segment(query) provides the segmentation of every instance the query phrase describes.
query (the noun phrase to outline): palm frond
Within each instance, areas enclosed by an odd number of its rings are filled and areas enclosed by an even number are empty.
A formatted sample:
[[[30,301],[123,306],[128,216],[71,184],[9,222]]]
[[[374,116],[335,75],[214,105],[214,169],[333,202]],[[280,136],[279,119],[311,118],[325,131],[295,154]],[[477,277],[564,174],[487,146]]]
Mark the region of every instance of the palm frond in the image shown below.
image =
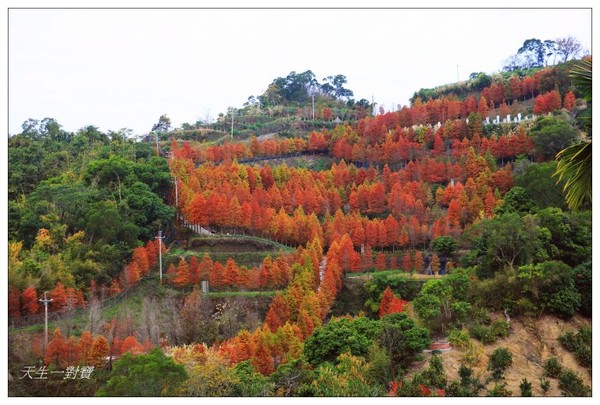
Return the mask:
[[[591,101],[592,97],[592,62],[589,58],[581,61],[573,67],[570,71],[569,76],[572,80],[573,84],[581,90],[586,101]]]
[[[582,207],[582,206],[587,199],[591,204],[592,184],[591,180],[592,172],[592,145],[591,141],[587,141],[565,148],[557,154],[556,159],[558,161],[556,171],[554,176],[558,176],[558,182],[565,180],[563,191],[565,192],[565,199],[570,209],[576,210]]]

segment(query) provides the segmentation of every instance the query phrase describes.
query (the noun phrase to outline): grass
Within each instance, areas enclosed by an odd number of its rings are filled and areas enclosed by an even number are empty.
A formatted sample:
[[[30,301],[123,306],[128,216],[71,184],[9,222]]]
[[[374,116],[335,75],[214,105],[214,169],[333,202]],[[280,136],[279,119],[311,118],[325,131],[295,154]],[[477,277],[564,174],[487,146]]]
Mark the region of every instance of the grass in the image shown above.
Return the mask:
[[[237,297],[260,298],[274,297],[278,291],[226,291],[224,292],[210,292],[206,295],[210,298],[220,298]]]
[[[226,253],[219,252],[219,253],[196,251],[187,251],[179,249],[165,257],[164,267],[168,267],[172,262],[176,267],[181,257],[185,257],[189,261],[190,256],[196,256],[200,262],[203,258],[204,254],[208,254],[211,260],[220,262],[224,265],[230,257],[232,258],[239,267],[244,266],[250,268],[259,266],[267,256],[271,256],[274,259],[279,255],[275,252],[256,252],[240,253],[236,252]]]
[[[418,278],[419,278],[417,274],[412,274],[403,270],[387,270],[383,271],[372,271],[362,272],[350,273],[346,273],[345,278],[362,278],[366,277],[369,278],[375,276],[381,275],[404,274],[408,276],[412,276]]]
[[[279,243],[270,239],[263,238],[255,236],[247,235],[233,234],[229,235],[221,234],[217,234],[212,236],[195,236],[194,239],[230,239],[245,240],[252,241],[256,241],[272,246],[274,250],[278,250],[289,251],[291,252],[295,250],[295,248]]]
[[[131,313],[133,318],[139,318],[142,308],[143,298],[151,294],[159,289],[156,284],[158,280],[157,277],[151,277],[142,280],[139,285],[126,293],[121,299],[107,302],[100,310],[101,318],[105,320],[109,320],[116,316],[126,308]],[[49,321],[48,325],[49,333],[58,327],[62,329],[64,324],[68,322],[73,325],[72,331],[78,334],[84,330],[88,322],[89,311],[89,307],[85,307],[76,310],[73,314],[65,314],[66,316],[60,319]],[[44,331],[44,322],[20,328],[15,328],[15,331],[29,333],[36,333]]]

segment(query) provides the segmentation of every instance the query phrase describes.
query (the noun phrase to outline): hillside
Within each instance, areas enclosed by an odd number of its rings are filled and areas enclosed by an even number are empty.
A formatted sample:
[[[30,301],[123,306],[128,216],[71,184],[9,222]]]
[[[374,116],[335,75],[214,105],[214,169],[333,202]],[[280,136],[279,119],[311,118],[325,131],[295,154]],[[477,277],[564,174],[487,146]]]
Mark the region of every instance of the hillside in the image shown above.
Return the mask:
[[[558,341],[558,337],[568,330],[576,330],[583,326],[591,326],[590,320],[578,316],[568,322],[552,316],[543,316],[538,319],[524,318],[511,319],[511,332],[509,336],[489,345],[484,346],[478,365],[473,367],[475,375],[485,376],[490,354],[499,347],[506,347],[513,355],[513,362],[506,372],[504,380],[507,384],[506,388],[518,397],[520,390],[519,386],[525,377],[532,384],[533,396],[560,397],[561,393],[557,380],[548,378],[551,382],[551,388],[544,394],[540,386],[540,381],[544,374],[543,362],[552,357],[556,357],[564,367],[575,371],[583,380],[584,384],[591,386],[591,376],[586,368],[578,363],[573,353],[566,350]],[[459,370],[467,350],[455,347],[451,350],[442,352],[438,355],[442,358],[445,372],[449,381],[460,379]],[[427,359],[432,355],[427,355],[422,363],[413,365],[413,372],[421,371],[426,367]]]
[[[367,100],[353,100],[343,75],[329,76],[321,85],[309,71],[275,79],[264,93],[210,125],[201,122],[171,130],[169,117],[162,115],[150,135],[137,142],[119,133],[104,134],[92,125],[70,134],[52,119],[27,122],[22,133],[9,138],[9,365],[13,395],[119,395],[131,392],[149,396],[450,396],[520,395],[524,377],[531,383],[533,396],[589,395],[591,360],[592,215],[590,198],[575,209],[563,195],[564,180],[556,183],[556,153],[587,138],[585,115],[591,101],[568,75],[569,64],[494,76],[479,87],[467,84],[429,90],[398,111],[371,113]],[[90,381],[70,386],[57,378],[31,388],[20,379],[28,364],[60,371],[72,366],[93,366],[97,372]],[[42,296],[51,298],[48,345],[44,343]],[[454,348],[431,357],[427,350],[433,341],[448,339]],[[548,392],[541,391],[542,373],[553,374]],[[543,365],[554,356],[561,367]],[[229,134],[231,120],[239,125]]]

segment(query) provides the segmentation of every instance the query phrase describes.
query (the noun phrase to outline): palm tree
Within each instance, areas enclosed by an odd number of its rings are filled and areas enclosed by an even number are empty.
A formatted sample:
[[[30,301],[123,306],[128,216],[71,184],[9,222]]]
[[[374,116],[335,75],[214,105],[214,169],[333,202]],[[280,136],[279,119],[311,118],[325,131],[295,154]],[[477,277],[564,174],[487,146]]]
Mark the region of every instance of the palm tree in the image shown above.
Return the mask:
[[[592,62],[590,58],[582,61],[571,70],[570,75],[575,85],[582,91],[584,98],[588,104],[587,108],[578,115],[580,126],[588,132],[589,140],[573,145],[562,150],[556,155],[557,167],[554,176],[558,176],[558,182],[565,180],[565,184],[563,189],[566,201],[570,209],[576,210],[581,208],[587,199],[591,204],[592,195],[592,148],[591,133],[592,115],[591,111],[592,91]]]

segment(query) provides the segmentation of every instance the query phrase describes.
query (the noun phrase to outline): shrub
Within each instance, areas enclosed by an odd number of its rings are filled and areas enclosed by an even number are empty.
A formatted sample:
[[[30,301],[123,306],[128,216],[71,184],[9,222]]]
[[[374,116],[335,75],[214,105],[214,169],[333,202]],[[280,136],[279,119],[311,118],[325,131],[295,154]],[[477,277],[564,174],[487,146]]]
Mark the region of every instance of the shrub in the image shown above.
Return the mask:
[[[510,351],[506,348],[496,348],[492,353],[489,359],[488,370],[492,372],[493,378],[497,380],[503,378],[505,370],[512,364],[512,355]]]
[[[573,397],[582,397],[591,395],[591,389],[583,383],[583,380],[576,374],[572,370],[566,369],[561,373],[558,386],[564,396]]]
[[[523,378],[520,385],[519,386],[521,392],[521,396],[524,397],[531,397],[532,395],[532,384],[525,378]]]
[[[470,340],[467,344],[467,350],[462,360],[467,364],[472,366],[476,366],[480,363],[482,354],[483,354],[483,350],[482,345],[478,343]]]
[[[562,367],[560,363],[556,357],[551,357],[544,362],[544,367],[545,375],[552,378],[558,378],[560,375],[562,371]]]
[[[490,328],[482,325],[474,325],[470,330],[470,334],[475,338],[479,340],[484,344],[492,344],[495,340],[491,332]]]
[[[468,331],[459,329],[453,329],[450,333],[448,337],[448,341],[450,342],[453,347],[462,348],[466,348],[468,343],[470,340],[470,336]]]
[[[512,396],[512,391],[508,390],[506,387],[506,383],[504,383],[500,384],[496,383],[493,388],[489,391],[487,396],[490,397],[507,397]]]
[[[545,378],[543,377],[541,377],[540,384],[540,386],[544,394],[546,394],[549,390],[551,387],[551,382]]]
[[[427,386],[436,388],[441,389],[445,388],[447,383],[447,379],[446,375],[444,371],[443,364],[441,357],[437,355],[433,355],[430,359],[428,368],[424,370],[421,374],[423,381]]]
[[[503,338],[508,336],[510,332],[510,325],[508,322],[501,320],[495,320],[490,326],[490,331],[492,335],[496,338]]]
[[[590,327],[581,327],[576,335],[571,331],[566,332],[558,338],[559,341],[563,347],[569,351],[574,353],[579,365],[588,368],[588,370],[591,374],[592,360],[592,350],[591,346],[592,342],[592,332]]]

